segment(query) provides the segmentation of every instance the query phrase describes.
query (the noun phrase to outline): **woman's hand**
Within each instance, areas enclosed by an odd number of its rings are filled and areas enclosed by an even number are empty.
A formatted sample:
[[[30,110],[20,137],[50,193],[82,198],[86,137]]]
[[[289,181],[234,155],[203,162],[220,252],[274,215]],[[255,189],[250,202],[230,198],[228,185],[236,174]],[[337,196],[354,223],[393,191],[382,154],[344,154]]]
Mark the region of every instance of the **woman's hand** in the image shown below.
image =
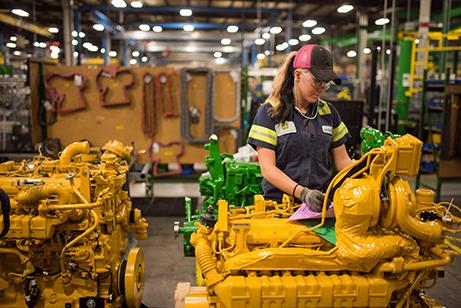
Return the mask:
[[[301,193],[301,200],[307,205],[309,209],[315,212],[321,212],[323,207],[324,198],[324,194],[321,192],[317,190],[312,190],[306,187],[304,187],[302,192]]]

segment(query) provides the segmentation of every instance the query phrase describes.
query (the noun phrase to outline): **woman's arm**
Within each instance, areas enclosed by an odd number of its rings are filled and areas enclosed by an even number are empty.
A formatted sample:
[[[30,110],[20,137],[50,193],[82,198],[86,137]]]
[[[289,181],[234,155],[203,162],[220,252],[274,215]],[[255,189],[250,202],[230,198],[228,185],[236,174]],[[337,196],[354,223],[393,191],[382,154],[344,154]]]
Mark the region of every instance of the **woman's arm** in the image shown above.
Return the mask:
[[[332,149],[331,152],[333,159],[333,161],[338,172],[352,164],[353,162],[349,156],[346,149],[345,145],[344,144],[342,145]]]
[[[281,190],[289,195],[292,195],[294,187],[298,184],[294,181],[276,166],[275,151],[265,148],[261,147],[257,147],[258,158],[260,165],[262,177]],[[295,193],[295,197],[299,199],[303,189],[303,185],[297,185]]]

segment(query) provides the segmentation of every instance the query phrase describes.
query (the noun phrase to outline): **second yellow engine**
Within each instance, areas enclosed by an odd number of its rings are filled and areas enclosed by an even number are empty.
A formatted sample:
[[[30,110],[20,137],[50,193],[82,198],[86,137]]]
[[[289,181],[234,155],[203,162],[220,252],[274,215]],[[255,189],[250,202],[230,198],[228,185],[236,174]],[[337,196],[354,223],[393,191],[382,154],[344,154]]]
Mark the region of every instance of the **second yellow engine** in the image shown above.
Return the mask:
[[[88,142],[80,142],[69,145],[62,153],[59,160],[53,160],[40,155],[30,162],[8,162],[0,164],[0,198],[2,209],[0,224],[3,228],[0,237],[0,307],[92,307],[140,307],[144,283],[144,260],[142,251],[138,248],[127,249],[129,232],[134,229],[137,239],[146,239],[148,226],[139,209],[134,209],[124,187],[131,148],[112,140],[103,148],[104,152],[91,153]]]

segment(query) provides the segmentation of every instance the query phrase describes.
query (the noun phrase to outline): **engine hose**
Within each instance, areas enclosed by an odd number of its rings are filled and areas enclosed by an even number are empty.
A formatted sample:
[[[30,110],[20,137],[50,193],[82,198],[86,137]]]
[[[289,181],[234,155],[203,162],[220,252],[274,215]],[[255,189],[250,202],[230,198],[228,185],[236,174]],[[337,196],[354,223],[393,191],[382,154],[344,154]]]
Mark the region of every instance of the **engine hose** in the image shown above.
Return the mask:
[[[220,123],[231,123],[235,121],[240,119],[241,113],[241,90],[240,73],[234,70],[220,70],[214,69],[215,74],[215,78],[217,73],[229,73],[235,84],[236,88],[236,89],[235,111],[233,116],[228,118],[223,118],[216,116],[214,116],[214,120]],[[216,87],[216,81],[213,86]],[[214,91],[216,92],[216,88]]]
[[[190,143],[194,144],[207,143],[213,131],[214,126],[213,115],[213,75],[211,70],[206,68],[186,68],[181,70],[181,136]],[[206,108],[205,117],[205,134],[200,137],[193,137],[190,133],[190,126],[191,120],[189,115],[188,86],[191,74],[199,74],[201,73],[205,73],[207,78],[206,87],[206,96],[207,94],[205,110]]]
[[[203,238],[199,238],[195,247],[195,253],[196,259],[202,272],[204,273],[206,286],[209,287],[214,285],[219,282],[225,278],[221,274],[217,272],[216,266],[216,262],[213,257],[211,253],[211,248],[209,243],[207,239]]]
[[[31,308],[35,307],[35,305],[39,297],[40,291],[38,287],[34,276],[27,276],[24,281],[24,291],[25,299],[27,307]]]
[[[10,202],[9,198],[7,194],[4,190],[0,188],[0,195],[1,211],[3,218],[3,228],[1,233],[0,234],[0,239],[4,237],[8,232],[10,227]]]

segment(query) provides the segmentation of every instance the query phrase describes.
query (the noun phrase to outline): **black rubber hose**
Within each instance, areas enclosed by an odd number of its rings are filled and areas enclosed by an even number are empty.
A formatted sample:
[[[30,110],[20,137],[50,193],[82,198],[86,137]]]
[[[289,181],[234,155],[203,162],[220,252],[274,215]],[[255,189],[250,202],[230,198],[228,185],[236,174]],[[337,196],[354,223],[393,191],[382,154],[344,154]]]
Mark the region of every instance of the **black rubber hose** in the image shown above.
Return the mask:
[[[10,225],[10,202],[9,198],[7,194],[4,190],[0,188],[0,199],[1,211],[3,218],[3,229],[1,233],[0,234],[0,239],[2,238],[8,233]]]

